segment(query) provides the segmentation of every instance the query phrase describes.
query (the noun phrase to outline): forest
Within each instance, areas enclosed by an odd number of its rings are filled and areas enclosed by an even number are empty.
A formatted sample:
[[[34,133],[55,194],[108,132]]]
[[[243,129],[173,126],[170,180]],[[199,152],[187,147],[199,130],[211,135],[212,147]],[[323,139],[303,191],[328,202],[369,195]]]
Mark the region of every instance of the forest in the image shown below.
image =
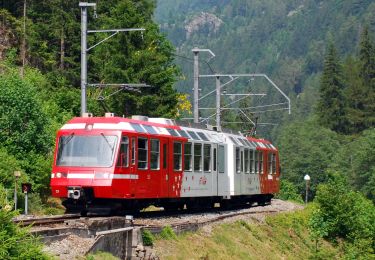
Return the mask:
[[[355,259],[373,257],[375,248],[375,4],[369,0],[323,1],[306,0],[302,1],[244,1],[212,0],[206,1],[158,0],[112,0],[97,2],[97,17],[89,10],[89,29],[130,28],[145,28],[144,33],[134,32],[121,33],[91,50],[88,56],[88,82],[93,83],[146,83],[153,87],[143,89],[139,92],[128,89],[115,94],[116,88],[88,88],[88,110],[98,116],[110,111],[120,116],[142,115],[175,118],[189,116],[190,106],[186,99],[192,90],[192,47],[209,48],[217,55],[213,60],[201,63],[201,73],[267,73],[292,99],[292,114],[282,111],[271,113],[250,110],[248,116],[258,117],[260,123],[271,122],[269,126],[258,127],[257,136],[270,139],[279,148],[282,176],[280,198],[301,201],[305,189],[304,174],[311,175],[309,199],[315,205],[309,224],[313,240],[326,239],[342,246],[346,258]],[[17,0],[0,2],[0,204],[9,204],[14,186],[14,171],[21,171],[21,182],[33,183],[33,193],[30,199],[36,213],[56,213],[56,205],[50,202],[49,181],[54,149],[55,133],[66,121],[80,114],[80,11],[77,1],[52,1]],[[262,82],[241,81],[233,87],[240,93],[246,93],[248,85],[253,91],[264,91],[271,102],[279,102],[280,98]],[[224,121],[244,121],[236,112],[223,112]],[[88,38],[90,47],[109,35],[93,34]],[[240,103],[239,107],[259,105],[263,101],[252,98]],[[253,125],[226,124],[225,127],[245,131]],[[213,89],[214,83],[202,81],[202,95]],[[9,220],[9,216],[1,210],[0,219]],[[212,98],[201,104],[214,106]]]

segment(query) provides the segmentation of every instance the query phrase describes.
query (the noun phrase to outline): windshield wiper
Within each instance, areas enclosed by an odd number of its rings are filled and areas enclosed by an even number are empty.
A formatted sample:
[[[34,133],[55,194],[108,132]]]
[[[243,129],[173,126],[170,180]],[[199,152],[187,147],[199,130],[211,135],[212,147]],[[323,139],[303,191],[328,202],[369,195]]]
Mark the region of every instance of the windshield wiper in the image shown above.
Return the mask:
[[[67,138],[66,136],[66,140],[63,141],[63,144],[64,146],[68,144],[73,138],[75,134],[76,133],[74,133],[70,134]]]
[[[114,148],[114,146],[111,146],[111,145],[106,136],[102,133],[101,134],[101,135],[105,140],[112,152],[113,152]]]

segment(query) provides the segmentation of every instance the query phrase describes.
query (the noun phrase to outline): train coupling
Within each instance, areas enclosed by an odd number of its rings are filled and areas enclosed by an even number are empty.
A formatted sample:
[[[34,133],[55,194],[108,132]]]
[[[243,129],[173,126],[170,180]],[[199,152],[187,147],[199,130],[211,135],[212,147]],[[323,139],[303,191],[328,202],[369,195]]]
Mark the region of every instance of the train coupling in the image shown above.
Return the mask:
[[[80,187],[68,187],[68,198],[76,200],[80,199],[83,194],[83,189]]]

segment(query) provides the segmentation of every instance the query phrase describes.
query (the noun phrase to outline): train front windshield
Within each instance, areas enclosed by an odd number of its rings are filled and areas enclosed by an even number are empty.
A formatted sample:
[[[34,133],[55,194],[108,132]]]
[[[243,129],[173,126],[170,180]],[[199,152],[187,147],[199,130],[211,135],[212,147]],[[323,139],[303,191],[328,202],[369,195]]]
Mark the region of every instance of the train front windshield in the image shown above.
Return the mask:
[[[56,166],[65,166],[88,167],[111,167],[113,164],[117,141],[117,136],[110,136],[102,134],[100,135],[91,135],[87,136],[70,134],[72,135],[60,136],[58,144],[58,152],[56,162]]]

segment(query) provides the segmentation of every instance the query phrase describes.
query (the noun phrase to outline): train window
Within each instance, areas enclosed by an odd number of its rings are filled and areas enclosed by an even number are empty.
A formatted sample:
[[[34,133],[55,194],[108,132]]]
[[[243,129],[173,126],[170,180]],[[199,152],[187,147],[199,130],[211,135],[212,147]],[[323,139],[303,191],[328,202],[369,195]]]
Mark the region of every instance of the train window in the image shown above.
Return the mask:
[[[259,172],[259,158],[258,151],[256,150],[254,155],[255,159],[255,173],[258,174]]]
[[[130,123],[130,124],[136,132],[142,133],[146,133],[146,130],[139,124],[134,123]]]
[[[190,137],[185,130],[177,130],[178,133],[183,137],[189,138],[190,140]]]
[[[132,148],[131,163],[133,165],[135,165],[136,157],[135,159],[136,153],[136,145],[135,138],[132,138],[132,142],[131,144]]]
[[[185,143],[184,148],[184,163],[185,161],[184,170],[187,171],[192,171],[192,144],[190,143]]]
[[[241,165],[240,152],[240,148],[236,148],[236,155],[235,153],[236,159],[236,172],[239,173],[241,172]]]
[[[276,154],[273,153],[272,156],[272,162],[273,174],[276,174],[277,173],[276,166]]]
[[[163,169],[167,169],[167,153],[168,155],[167,150],[167,144],[163,144]]]
[[[224,173],[225,171],[225,150],[224,146],[220,145],[218,151],[218,169],[220,173]]]
[[[196,134],[196,133],[192,131],[188,131],[189,135],[193,138],[192,139],[196,140],[200,140],[200,139]]]
[[[144,138],[138,138],[138,169],[147,169],[148,163],[148,139]]]
[[[209,140],[204,133],[200,132],[197,132],[197,133],[201,139],[205,141],[209,141]]]
[[[261,151],[258,152],[259,158],[259,170],[260,174],[263,174],[263,152]]]
[[[241,151],[241,159],[240,157],[241,161],[241,172],[244,172],[244,153],[245,152]]]
[[[238,138],[239,141],[242,145],[247,146],[246,142],[242,139],[240,138]]]
[[[179,137],[178,133],[173,129],[167,128],[166,127],[167,130],[172,136]]]
[[[211,144],[204,144],[204,171],[206,172],[210,172],[211,170]]]
[[[147,125],[143,125],[143,126],[149,134],[158,134],[158,132],[151,126]]]
[[[249,171],[250,167],[249,154],[249,149],[245,149],[244,151],[245,167],[245,173],[250,173],[250,169]]]
[[[160,168],[160,141],[156,139],[151,139],[151,149],[150,154],[151,152],[150,166],[151,170],[159,170]]]
[[[268,174],[272,174],[272,155],[269,151],[268,153],[267,160]]]
[[[174,164],[174,169],[175,171],[179,171],[182,170],[182,143],[180,142],[174,142],[173,145]]]
[[[213,150],[213,171],[216,172],[217,170],[217,150],[215,147]]]
[[[123,135],[121,142],[119,155],[117,165],[119,167],[128,167],[129,148],[129,141],[128,137],[124,136]]]
[[[250,150],[250,173],[255,173],[254,160],[254,155],[255,151],[254,150]]]
[[[202,171],[202,144],[198,143],[195,143],[194,146],[194,171]]]

